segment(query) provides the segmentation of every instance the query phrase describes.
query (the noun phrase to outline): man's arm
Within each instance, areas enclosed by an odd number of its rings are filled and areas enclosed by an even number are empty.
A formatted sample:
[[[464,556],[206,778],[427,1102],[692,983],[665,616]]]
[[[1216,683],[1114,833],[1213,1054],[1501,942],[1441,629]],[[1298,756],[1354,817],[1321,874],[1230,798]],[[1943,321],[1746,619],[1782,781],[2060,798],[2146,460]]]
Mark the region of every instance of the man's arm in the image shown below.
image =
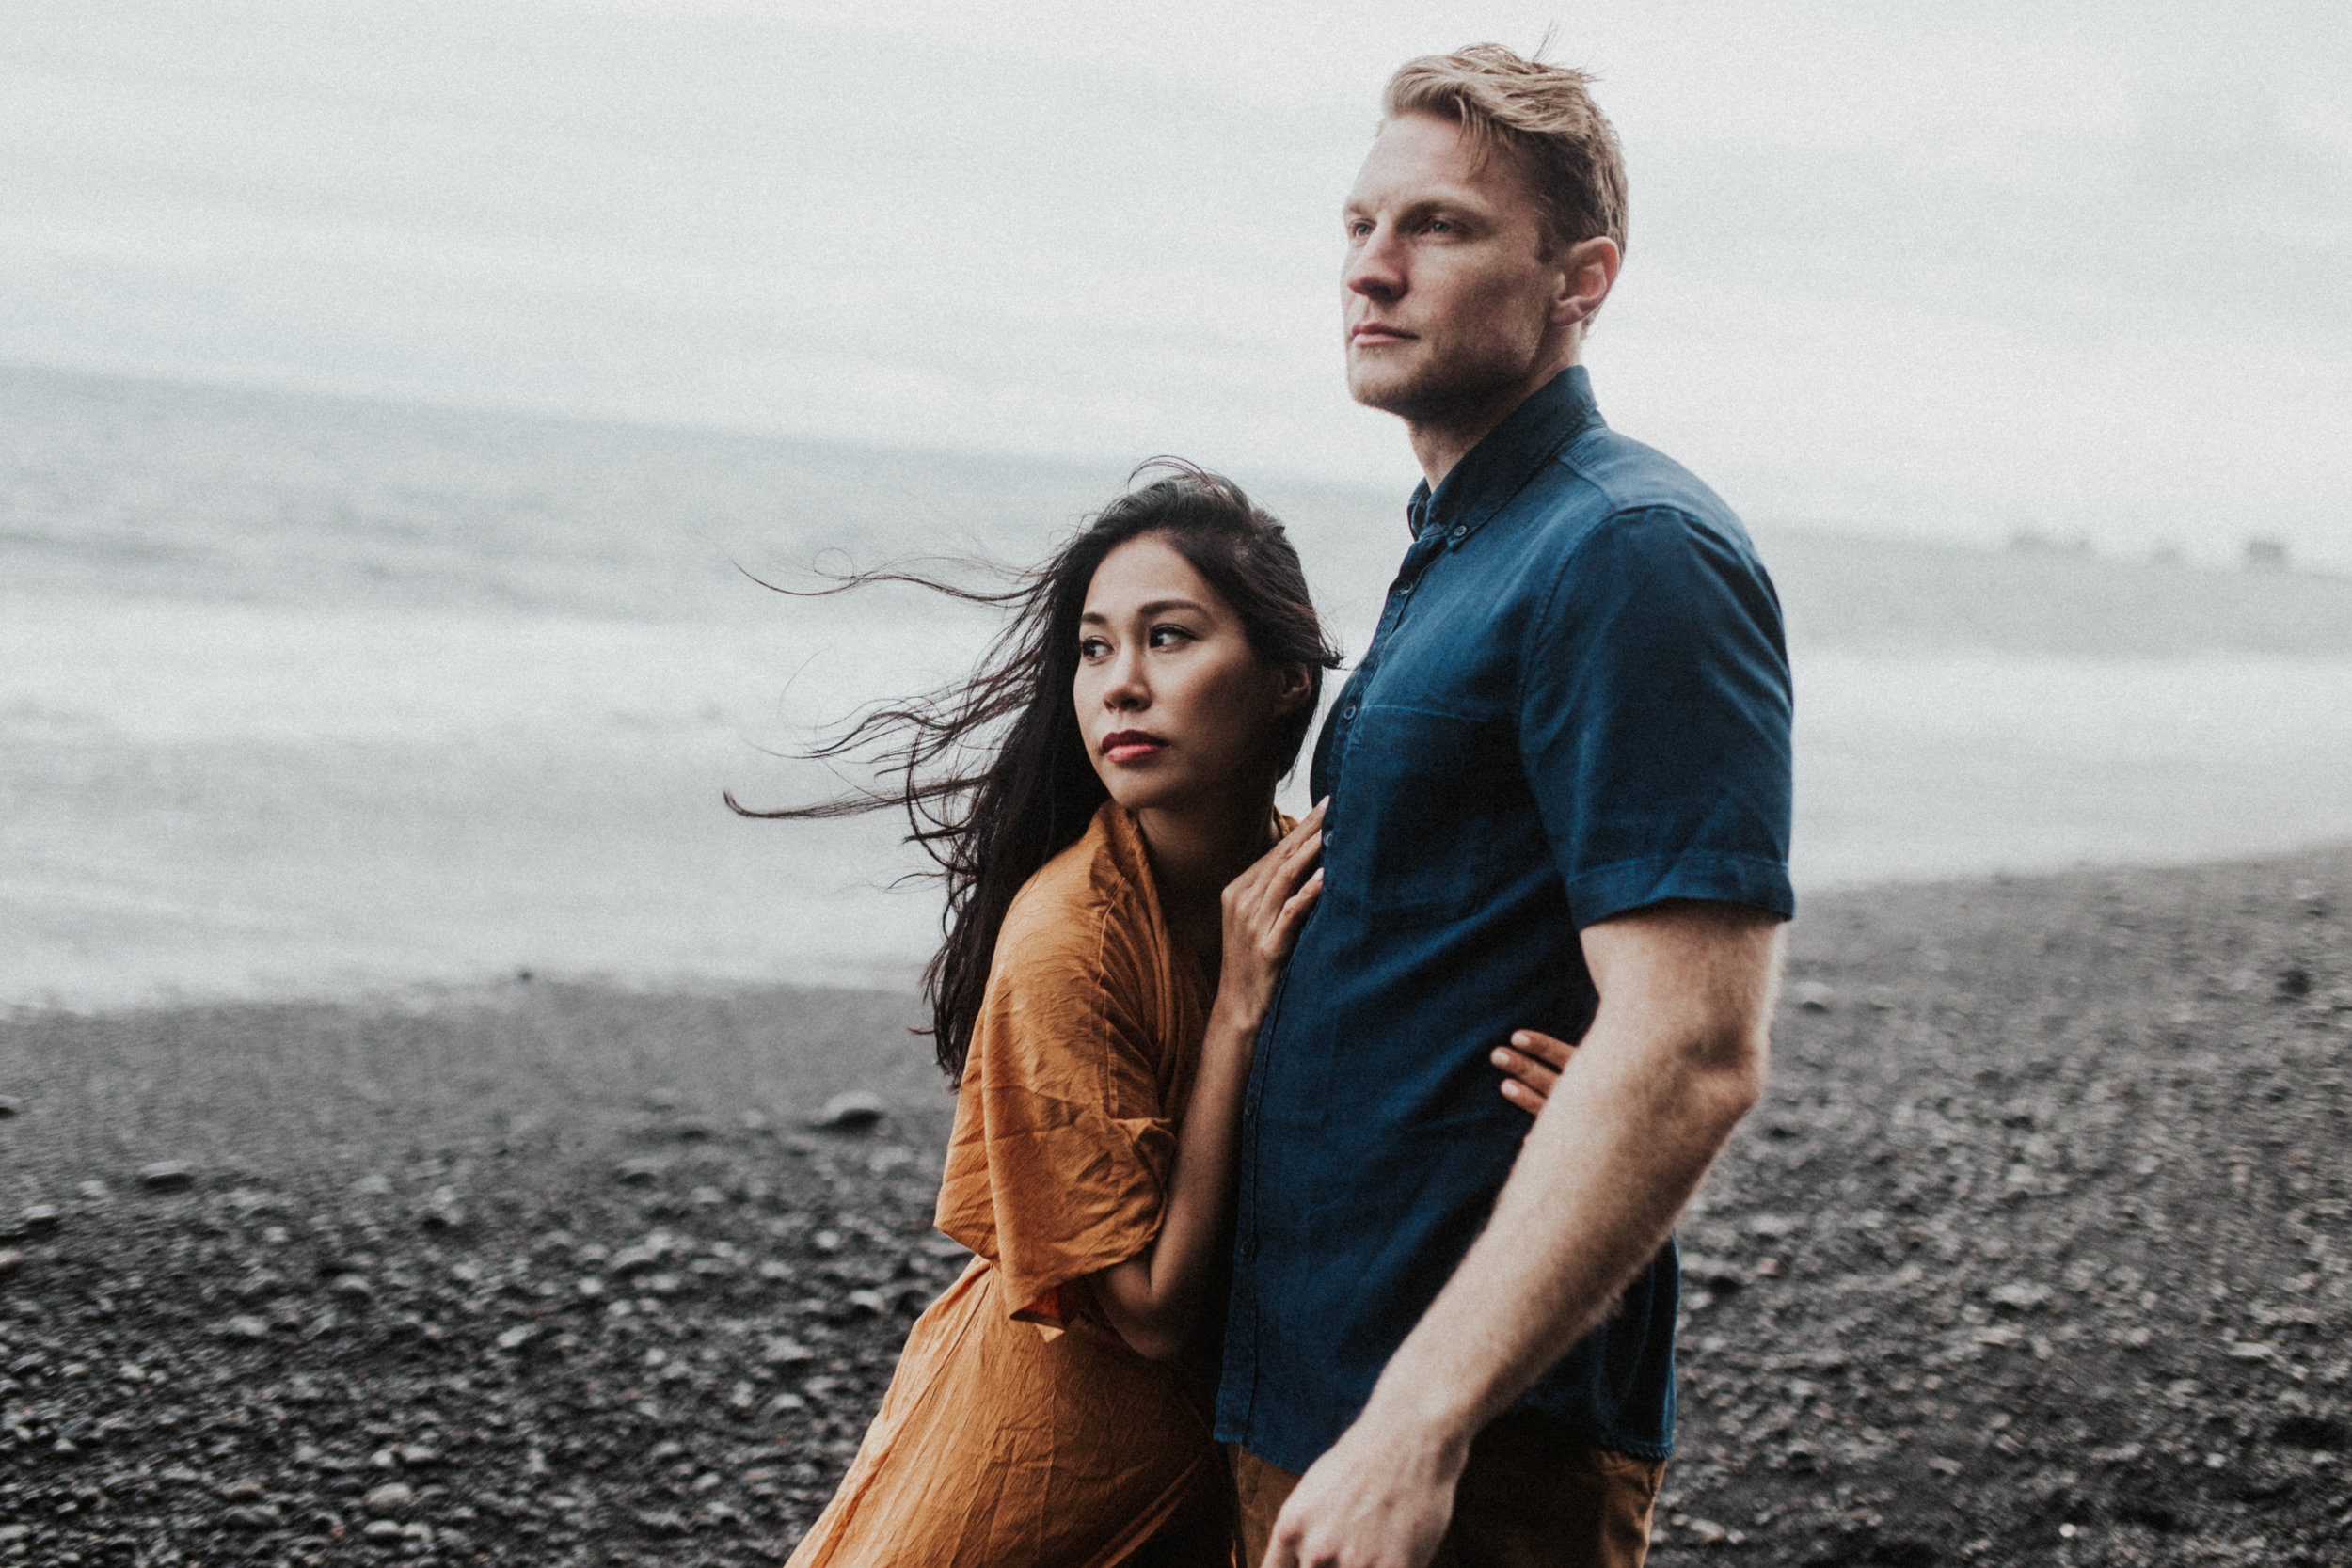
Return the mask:
[[[1728,903],[1676,902],[1645,908],[1585,928],[1581,946],[1601,1001],[1593,1023],[1531,1130],[1486,1229],[1384,1371],[1360,1417],[1308,1472],[1279,1515],[1266,1560],[1272,1568],[1423,1568],[1451,1519],[1454,1491],[1474,1435],[1604,1318],[1620,1292],[1657,1252],[1724,1144],[1761,1092],[1784,936],[1777,915]]]

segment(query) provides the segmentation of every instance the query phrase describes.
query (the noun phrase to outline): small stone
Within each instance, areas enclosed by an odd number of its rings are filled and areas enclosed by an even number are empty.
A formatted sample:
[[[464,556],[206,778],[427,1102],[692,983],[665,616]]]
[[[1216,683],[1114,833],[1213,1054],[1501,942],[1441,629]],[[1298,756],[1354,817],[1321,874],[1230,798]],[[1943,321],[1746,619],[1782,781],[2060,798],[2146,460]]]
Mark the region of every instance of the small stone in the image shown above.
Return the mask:
[[[274,1529],[283,1523],[282,1512],[274,1505],[261,1504],[230,1507],[222,1510],[219,1516],[222,1523],[230,1528],[256,1531]]]
[[[262,1500],[265,1494],[265,1488],[260,1481],[248,1480],[227,1483],[219,1489],[219,1495],[225,1502],[249,1502]]]
[[[219,1338],[237,1342],[255,1342],[266,1339],[270,1333],[269,1325],[262,1318],[247,1314],[239,1314],[230,1318],[221,1323],[216,1331]]]
[[[2021,1311],[2030,1311],[2042,1307],[2051,1300],[2053,1291],[2046,1285],[2026,1281],[2010,1281],[1995,1287],[1988,1292],[1989,1298],[1994,1305]]]
[[[518,1351],[528,1347],[543,1332],[538,1324],[521,1324],[504,1330],[497,1338],[496,1342],[499,1349],[510,1352]]]
[[[414,1500],[414,1493],[406,1483],[392,1481],[383,1483],[368,1491],[362,1499],[364,1508],[371,1515],[380,1519],[397,1514],[406,1510]]]
[[[1784,1239],[1793,1234],[1798,1227],[1798,1222],[1788,1216],[1768,1212],[1750,1215],[1745,1223],[1744,1227],[1748,1234],[1760,1239],[1772,1240]]]
[[[272,1270],[259,1270],[246,1276],[234,1289],[238,1299],[244,1305],[254,1305],[267,1300],[286,1289],[287,1279],[281,1275]]]
[[[12,1248],[0,1248],[0,1280],[8,1279],[21,1271],[24,1260],[24,1255],[20,1250]]]
[[[703,1185],[692,1189],[689,1201],[694,1206],[700,1208],[715,1208],[724,1206],[728,1200],[724,1192],[716,1186]]]
[[[151,1192],[167,1193],[184,1191],[196,1184],[195,1171],[184,1162],[166,1160],[150,1163],[140,1167],[136,1175],[142,1186]]]
[[[401,1464],[405,1468],[415,1469],[435,1466],[443,1463],[443,1455],[437,1449],[426,1444],[413,1443],[405,1446],[399,1450],[398,1457]]]
[[[848,1308],[855,1316],[881,1316],[888,1310],[888,1299],[879,1291],[867,1289],[852,1291],[845,1298]]]
[[[389,1177],[381,1173],[369,1173],[357,1180],[351,1188],[355,1195],[368,1196],[388,1196],[392,1191],[392,1184]]]
[[[1695,1517],[1691,1519],[1686,1527],[1692,1544],[1703,1547],[1718,1546],[1728,1543],[1730,1532],[1724,1526],[1709,1520]]]
[[[1823,982],[1813,980],[1804,980],[1791,985],[1788,991],[1789,998],[1801,1010],[1819,1013],[1825,1013],[1832,1010],[1836,1000],[1836,989]]]
[[[668,1167],[667,1162],[650,1157],[634,1157],[621,1162],[615,1169],[615,1179],[625,1185],[641,1186],[658,1185]]]
[[[879,1096],[866,1090],[850,1090],[835,1095],[828,1100],[810,1124],[814,1127],[838,1131],[858,1132],[869,1129],[882,1119],[886,1113],[886,1107]]]
[[[739,1118],[739,1124],[746,1132],[762,1133],[769,1132],[772,1125],[771,1118],[763,1112],[755,1110],[742,1112]]]
[[[62,1226],[62,1213],[54,1204],[33,1204],[21,1211],[20,1222],[25,1233],[35,1236],[44,1236],[56,1233]]]
[[[366,1277],[358,1274],[346,1272],[336,1275],[328,1282],[327,1289],[330,1294],[356,1305],[367,1303],[373,1299],[375,1290]]]
[[[372,1520],[364,1526],[361,1533],[367,1539],[373,1541],[392,1541],[401,1538],[403,1527],[397,1521],[380,1518]]]
[[[77,1191],[82,1197],[91,1202],[103,1202],[111,1198],[111,1191],[103,1180],[88,1180],[78,1183]]]
[[[0,1096],[0,1119],[7,1119],[21,1115],[23,1110],[22,1101],[14,1097]]]
[[[763,1352],[763,1360],[770,1366],[785,1368],[807,1364],[817,1358],[815,1350],[792,1338],[778,1338],[769,1341]]]

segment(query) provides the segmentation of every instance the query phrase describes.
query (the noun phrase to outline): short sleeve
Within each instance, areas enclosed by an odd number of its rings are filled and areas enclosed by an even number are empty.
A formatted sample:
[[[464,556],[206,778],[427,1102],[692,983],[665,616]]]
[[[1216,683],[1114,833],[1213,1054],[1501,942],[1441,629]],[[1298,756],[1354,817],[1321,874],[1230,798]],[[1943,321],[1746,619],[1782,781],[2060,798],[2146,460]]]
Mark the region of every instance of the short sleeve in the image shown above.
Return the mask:
[[[938,1227],[994,1265],[1017,1316],[1055,1323],[1068,1316],[1057,1296],[1061,1287],[1141,1254],[1156,1237],[1176,1148],[1173,1120],[1161,1101],[1148,1022],[1146,971],[1117,920],[1100,911],[1068,923],[1009,920],[973,1039],[942,1185]]]
[[[1777,598],[1760,564],[1743,544],[1677,509],[1656,508],[1612,515],[1571,554],[1542,614],[1528,627],[1521,698],[1521,753],[1578,929],[1660,900],[1690,898],[1746,904],[1788,918],[1795,910],[1788,871],[1791,809],[1791,685]]]

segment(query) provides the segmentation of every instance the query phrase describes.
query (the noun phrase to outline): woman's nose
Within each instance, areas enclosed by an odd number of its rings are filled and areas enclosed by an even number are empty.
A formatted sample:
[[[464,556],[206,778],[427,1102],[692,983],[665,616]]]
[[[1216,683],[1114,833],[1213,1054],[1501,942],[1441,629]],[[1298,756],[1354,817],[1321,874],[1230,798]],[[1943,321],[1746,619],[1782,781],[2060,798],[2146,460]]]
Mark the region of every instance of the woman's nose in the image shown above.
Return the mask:
[[[1115,710],[1125,711],[1148,705],[1150,699],[1149,686],[1145,679],[1140,658],[1132,651],[1120,653],[1113,666],[1104,691],[1105,705]]]

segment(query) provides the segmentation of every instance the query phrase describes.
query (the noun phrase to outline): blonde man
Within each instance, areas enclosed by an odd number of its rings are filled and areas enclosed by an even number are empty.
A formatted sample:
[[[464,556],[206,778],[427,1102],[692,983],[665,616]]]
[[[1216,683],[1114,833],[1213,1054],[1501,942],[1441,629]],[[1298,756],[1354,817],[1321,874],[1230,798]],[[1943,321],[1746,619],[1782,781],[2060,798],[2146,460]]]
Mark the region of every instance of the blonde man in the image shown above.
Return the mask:
[[[1407,63],[1388,85],[1384,120],[1345,206],[1345,358],[1352,395],[1401,418],[1425,479],[1410,504],[1413,538],[1370,647],[1317,740],[1313,794],[1326,798],[1325,890],[1258,1043],[1243,1123],[1233,1288],[1219,1402],[1252,1565],[1640,1564],[1671,1433],[1677,1267],[1670,1227],[1761,1086],[1788,889],[1790,685],[1775,594],[1738,518],[1685,469],[1606,427],[1579,356],[1625,252],[1626,184],[1615,138],[1580,74],[1483,45]],[[1533,1081],[1497,1093],[1499,1066]]]

